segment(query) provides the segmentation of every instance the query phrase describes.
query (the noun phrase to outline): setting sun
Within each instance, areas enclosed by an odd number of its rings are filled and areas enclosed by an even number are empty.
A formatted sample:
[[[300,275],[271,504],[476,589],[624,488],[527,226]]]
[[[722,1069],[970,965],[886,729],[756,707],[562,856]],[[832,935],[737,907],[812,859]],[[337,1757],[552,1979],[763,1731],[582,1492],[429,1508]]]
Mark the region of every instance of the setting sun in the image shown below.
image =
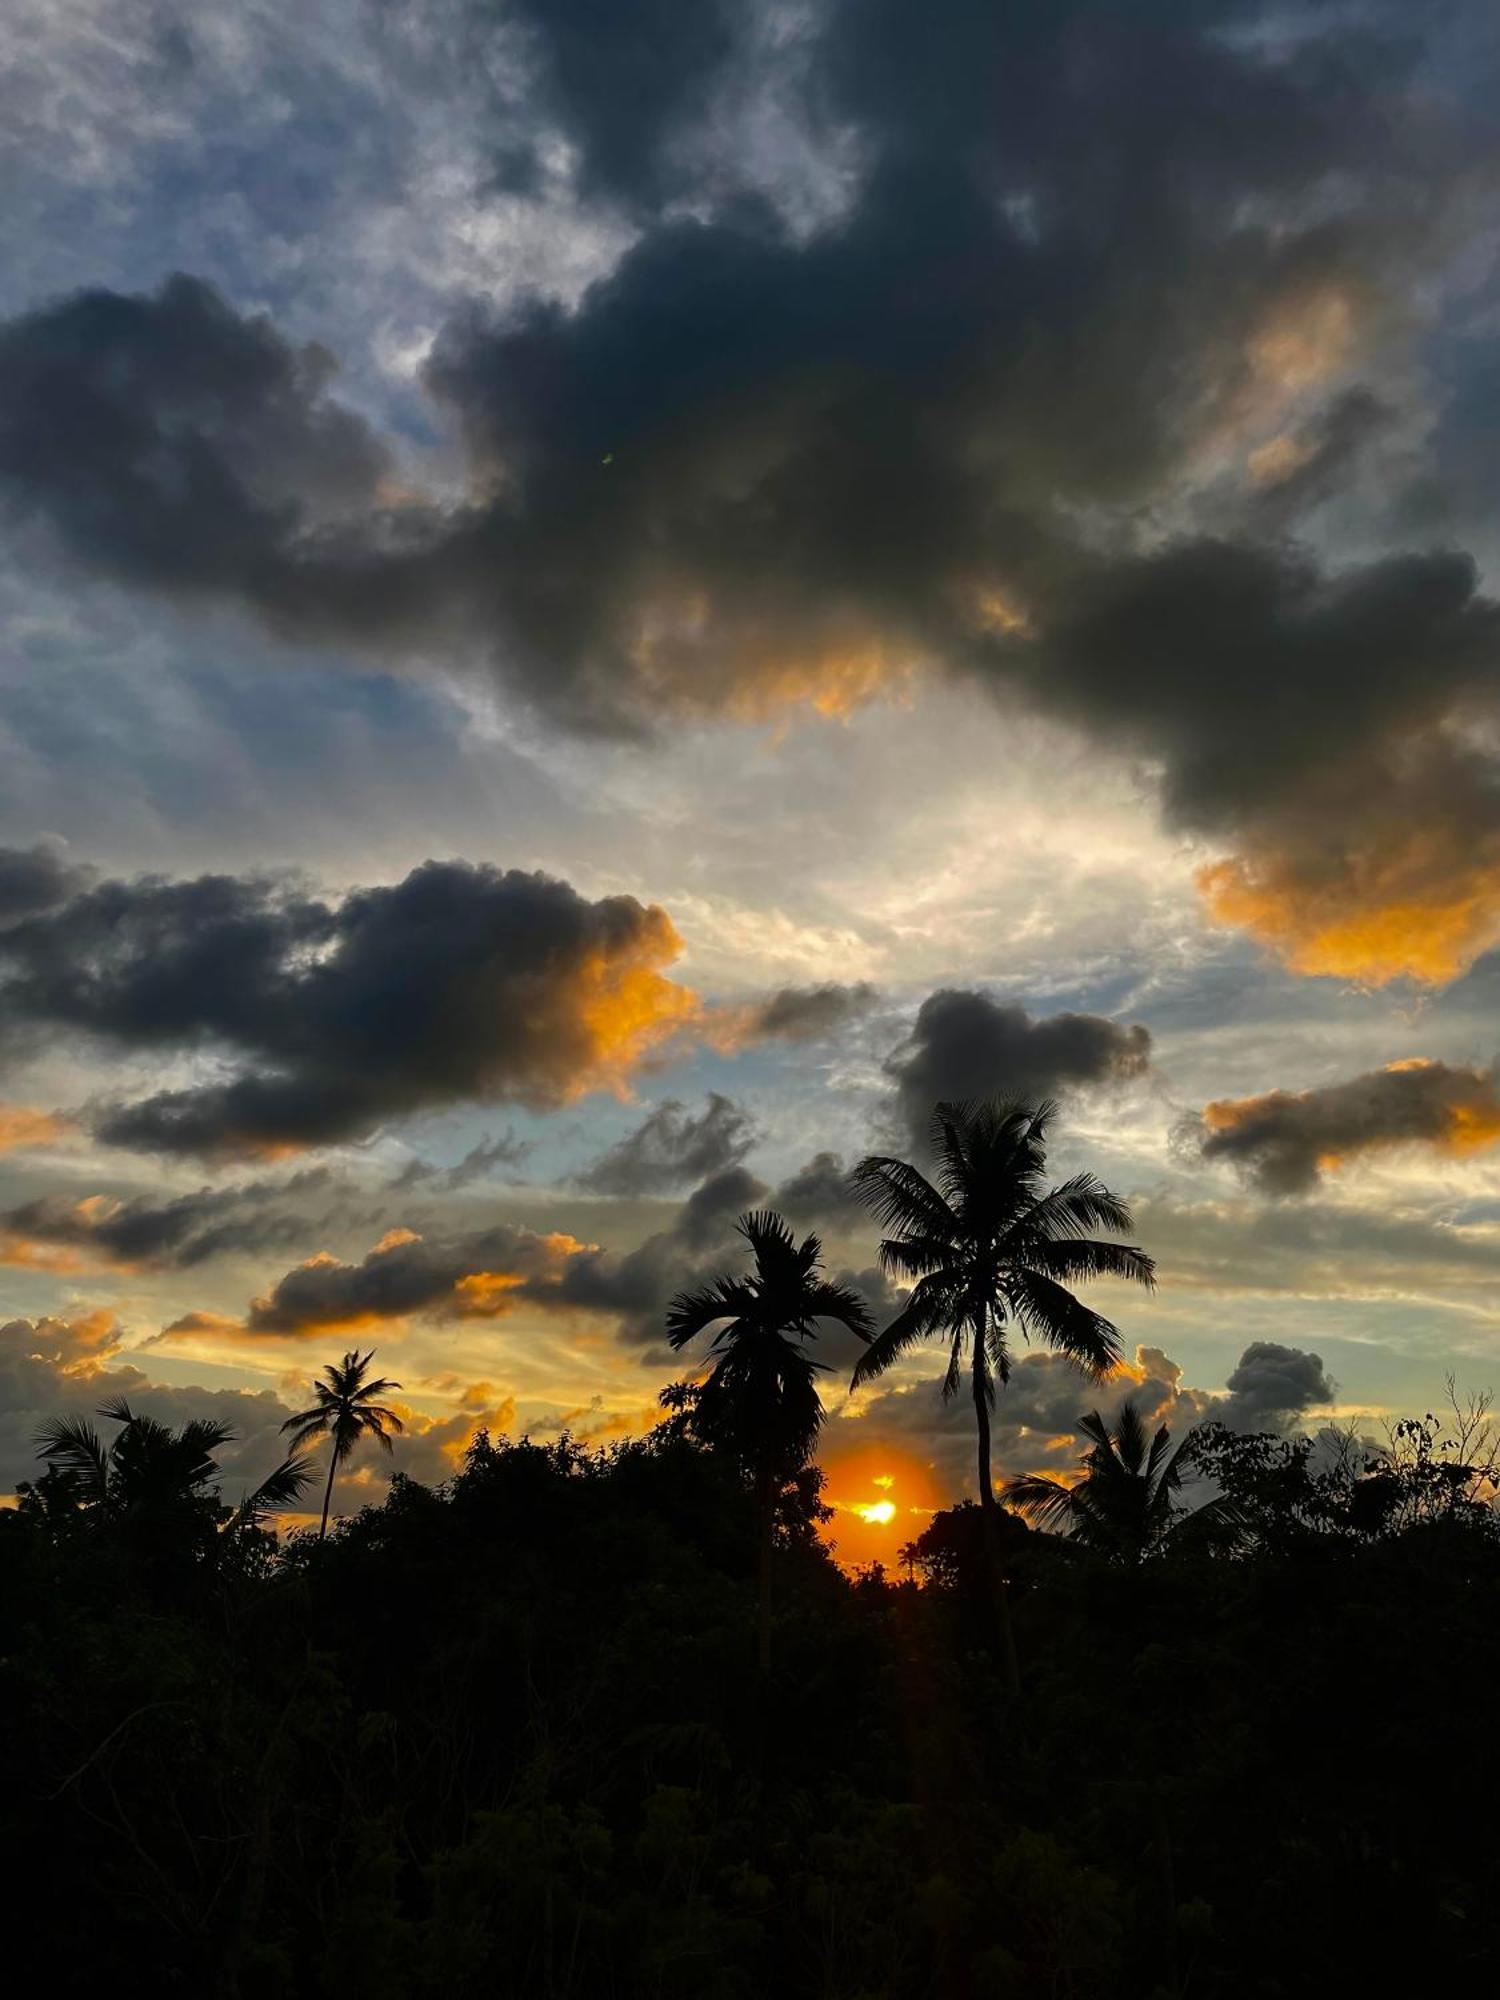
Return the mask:
[[[833,1518],[820,1530],[843,1567],[853,1569],[878,1561],[888,1565],[898,1560],[901,1547],[920,1533],[945,1498],[930,1467],[921,1460],[873,1443],[856,1451],[833,1456],[825,1465],[825,1501],[833,1510]]]

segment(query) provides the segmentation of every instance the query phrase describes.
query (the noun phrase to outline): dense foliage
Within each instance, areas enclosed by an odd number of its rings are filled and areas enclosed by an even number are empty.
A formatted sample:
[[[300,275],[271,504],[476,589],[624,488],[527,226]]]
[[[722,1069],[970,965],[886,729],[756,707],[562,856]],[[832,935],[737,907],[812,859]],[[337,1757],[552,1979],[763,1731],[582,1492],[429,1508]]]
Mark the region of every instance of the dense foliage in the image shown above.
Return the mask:
[[[799,1996],[852,2000],[938,1996],[1264,1996],[1451,1987],[1493,1967],[1500,1944],[1500,1875],[1493,1838],[1490,1647],[1500,1624],[1500,1551],[1486,1489],[1429,1423],[1398,1433],[1379,1462],[1319,1457],[1308,1445],[1209,1433],[1199,1456],[1250,1526],[1231,1549],[1173,1536],[1129,1563],[1000,1514],[1024,1686],[1012,1699],[996,1659],[978,1508],[940,1514],[909,1551],[909,1576],[845,1578],[816,1539],[817,1475],[803,1467],[779,1497],[775,1663],[756,1669],[756,1494],[742,1462],[696,1435],[690,1390],[653,1435],[606,1452],[480,1438],[450,1486],[433,1492],[398,1477],[384,1505],[284,1545],[215,1507],[199,1479],[145,1513],[87,1504],[66,1472],[49,1472],[0,1523],[0,1743],[14,1990],[280,1995]]]

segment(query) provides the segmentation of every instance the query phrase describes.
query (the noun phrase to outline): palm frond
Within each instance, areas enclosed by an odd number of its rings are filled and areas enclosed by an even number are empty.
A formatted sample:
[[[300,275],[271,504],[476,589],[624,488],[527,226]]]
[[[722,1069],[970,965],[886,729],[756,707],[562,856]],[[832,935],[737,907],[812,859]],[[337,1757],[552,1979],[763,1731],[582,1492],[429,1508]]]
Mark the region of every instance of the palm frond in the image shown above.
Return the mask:
[[[1133,1219],[1129,1204],[1091,1173],[1082,1172],[1038,1198],[1017,1222],[1017,1234],[1045,1239],[1080,1238],[1097,1228],[1122,1233],[1131,1227]]]
[[[1076,1491],[1045,1475],[1024,1475],[1008,1483],[1002,1490],[1000,1497],[1004,1503],[1040,1526],[1055,1531],[1064,1531],[1074,1524],[1078,1511]]]
[[[44,1424],[35,1434],[34,1439],[39,1455],[58,1471],[79,1481],[90,1499],[103,1500],[107,1493],[109,1462],[108,1453],[97,1431],[86,1420],[59,1418]]]
[[[709,1284],[678,1293],[669,1304],[666,1317],[666,1328],[669,1344],[675,1349],[680,1349],[710,1325],[725,1319],[735,1320],[749,1317],[755,1312],[756,1298],[745,1280],[722,1277]]]
[[[861,1160],[849,1175],[850,1187],[884,1228],[952,1243],[958,1231],[958,1219],[943,1197],[920,1170],[906,1162],[885,1156],[871,1155]]]
[[[1062,1283],[1084,1283],[1103,1277],[1115,1277],[1135,1282],[1150,1290],[1155,1286],[1155,1261],[1137,1246],[1092,1238],[1054,1239],[1031,1240],[1021,1247],[1019,1260]]]
[[[811,1319],[826,1319],[835,1321],[867,1343],[873,1335],[873,1319],[866,1300],[852,1287],[831,1281],[813,1281],[807,1288],[807,1316]]]
[[[265,1514],[294,1506],[314,1480],[313,1471],[305,1457],[293,1454],[269,1473],[253,1491],[244,1497],[230,1525],[231,1531],[255,1527]]]
[[[884,1372],[912,1346],[947,1325],[949,1318],[948,1301],[940,1291],[919,1285],[909,1296],[904,1306],[887,1325],[873,1336],[857,1363],[851,1378],[851,1389]]]
[[[1121,1352],[1119,1332],[1113,1323],[1084,1304],[1063,1287],[1034,1269],[1009,1272],[1003,1282],[1007,1299],[1026,1333],[1069,1357],[1091,1375],[1102,1376],[1118,1363]]]

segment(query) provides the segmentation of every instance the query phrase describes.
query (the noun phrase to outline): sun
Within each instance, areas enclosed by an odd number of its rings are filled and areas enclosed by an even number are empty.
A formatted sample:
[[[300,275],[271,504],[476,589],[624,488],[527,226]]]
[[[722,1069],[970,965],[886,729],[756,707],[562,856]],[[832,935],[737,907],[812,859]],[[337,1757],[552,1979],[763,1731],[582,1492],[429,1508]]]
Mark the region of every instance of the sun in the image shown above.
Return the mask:
[[[844,1568],[856,1569],[875,1561],[894,1564],[902,1545],[920,1533],[936,1508],[945,1503],[930,1467],[904,1452],[875,1443],[831,1456],[824,1466],[826,1481],[824,1496],[834,1515],[822,1530]]]

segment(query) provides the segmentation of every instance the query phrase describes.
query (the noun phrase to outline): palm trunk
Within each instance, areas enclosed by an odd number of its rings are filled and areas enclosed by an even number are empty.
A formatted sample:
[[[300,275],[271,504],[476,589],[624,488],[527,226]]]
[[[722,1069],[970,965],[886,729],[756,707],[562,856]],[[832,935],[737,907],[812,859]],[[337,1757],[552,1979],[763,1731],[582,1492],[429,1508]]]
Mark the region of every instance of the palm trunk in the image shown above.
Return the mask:
[[[986,1560],[989,1571],[1007,1692],[1015,1696],[1020,1691],[1020,1675],[1011,1616],[1009,1592],[999,1548],[998,1512],[993,1491],[990,1412],[986,1390],[987,1376],[984,1347],[987,1327],[982,1323],[976,1331],[972,1381],[978,1437],[978,1481]]]
[[[774,1485],[769,1467],[764,1465],[757,1476],[757,1498],[759,1522],[758,1617],[758,1665],[761,1675],[769,1674],[771,1663],[772,1555],[774,1524]]]
[[[325,1491],[319,1537],[320,1541],[326,1538],[326,1534],[333,1487],[339,1456],[336,1441],[331,1441],[330,1468]]]

